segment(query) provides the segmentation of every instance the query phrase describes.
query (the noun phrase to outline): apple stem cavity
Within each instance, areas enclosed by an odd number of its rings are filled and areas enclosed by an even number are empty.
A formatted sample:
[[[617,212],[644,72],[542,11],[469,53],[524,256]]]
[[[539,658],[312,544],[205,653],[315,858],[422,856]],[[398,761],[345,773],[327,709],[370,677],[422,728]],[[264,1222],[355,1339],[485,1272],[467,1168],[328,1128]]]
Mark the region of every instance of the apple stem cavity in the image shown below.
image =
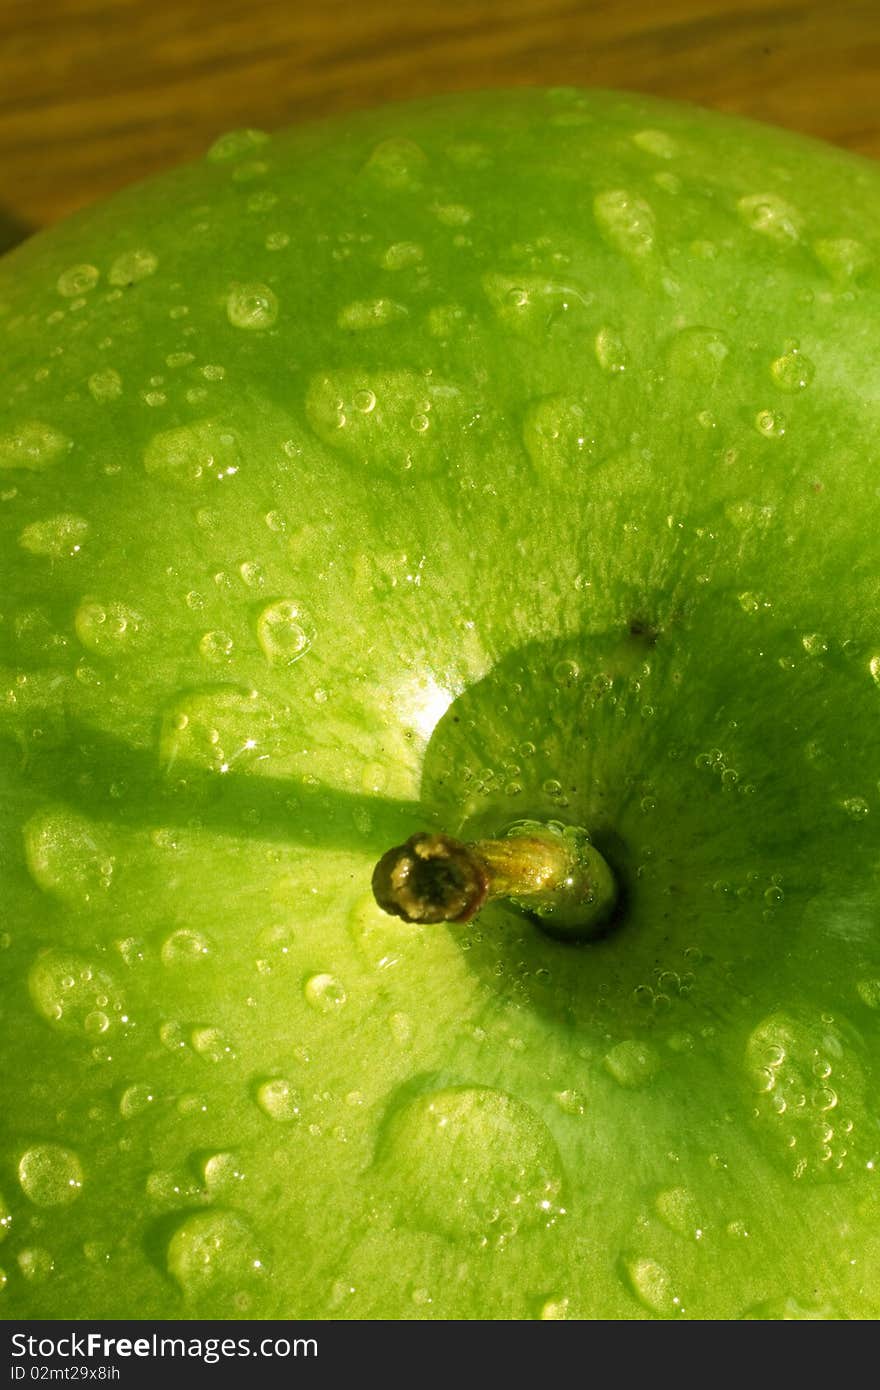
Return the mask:
[[[608,863],[596,849],[585,830],[559,822],[519,821],[500,838],[464,843],[444,833],[419,832],[384,854],[374,869],[372,884],[375,900],[384,911],[413,923],[468,922],[492,899],[505,899],[535,920],[548,934],[566,940],[583,940],[598,935],[610,923],[619,899],[616,881]]]

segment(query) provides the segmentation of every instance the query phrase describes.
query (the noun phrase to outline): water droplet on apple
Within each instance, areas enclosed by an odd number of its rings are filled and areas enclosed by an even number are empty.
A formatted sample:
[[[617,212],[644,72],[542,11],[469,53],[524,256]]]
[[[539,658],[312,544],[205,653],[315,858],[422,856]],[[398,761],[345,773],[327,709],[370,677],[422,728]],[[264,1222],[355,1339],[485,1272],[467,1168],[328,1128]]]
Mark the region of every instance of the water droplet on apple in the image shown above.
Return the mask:
[[[655,1208],[659,1217],[669,1229],[680,1235],[695,1239],[702,1239],[704,1224],[700,1217],[698,1205],[692,1193],[682,1186],[660,1191],[655,1200]]]
[[[203,1184],[208,1192],[215,1195],[230,1190],[245,1179],[236,1155],[227,1151],[217,1151],[201,1156],[199,1163],[199,1170]]]
[[[533,464],[542,476],[561,481],[571,476],[571,471],[589,462],[595,454],[595,440],[586,408],[578,399],[562,395],[556,395],[531,403],[527,410],[523,427],[523,441]]]
[[[849,818],[856,821],[865,819],[870,814],[870,808],[868,803],[863,797],[853,796],[843,800],[841,804],[844,811]]]
[[[392,137],[381,142],[374,148],[366,163],[364,172],[389,189],[418,189],[421,185],[421,177],[427,166],[428,161],[425,152],[414,141],[401,137]]]
[[[79,1196],[84,1182],[84,1174],[78,1157],[74,1151],[53,1143],[35,1145],[23,1153],[18,1164],[18,1176],[22,1189],[31,1202],[40,1207],[54,1207],[69,1204]]]
[[[857,982],[856,989],[860,999],[870,1008],[880,1010],[880,979],[874,978],[867,978]]]
[[[228,479],[237,474],[241,465],[241,455],[235,435],[212,420],[202,420],[177,428],[160,432],[151,439],[144,452],[144,465],[148,474],[179,485],[190,486],[207,480],[220,481]]]
[[[565,1320],[569,1319],[570,1298],[555,1296],[546,1300],[542,1303],[539,1313],[540,1320]]]
[[[338,313],[338,325],[343,331],[357,332],[386,326],[407,316],[408,312],[405,306],[386,297],[379,297],[374,299],[353,301],[344,306]]]
[[[382,258],[382,266],[387,269],[396,271],[409,268],[421,263],[424,258],[424,249],[420,244],[410,241],[403,241],[389,245]]]
[[[222,1030],[212,1026],[201,1026],[191,1030],[190,1039],[194,1051],[207,1060],[216,1063],[230,1059],[235,1055],[231,1046]]]
[[[659,1057],[652,1047],[636,1040],[625,1040],[613,1047],[604,1057],[604,1066],[609,1075],[619,1084],[629,1089],[637,1089],[646,1085],[651,1081],[660,1069],[661,1063]]]
[[[25,469],[33,471],[41,471],[54,464],[72,448],[72,441],[53,427],[38,421],[27,421],[11,431],[0,435],[0,469]]]
[[[745,1057],[746,1072],[755,1096],[754,1117],[796,1178],[833,1179],[849,1175],[853,1154],[862,1155],[861,1131],[865,1129],[866,1086],[857,1059],[846,1049],[842,1035],[821,1017],[811,1020],[777,1012],[763,1020],[749,1037]]]
[[[597,360],[602,370],[612,374],[624,372],[628,364],[629,354],[621,336],[612,328],[606,326],[599,329],[594,342],[594,348]]]
[[[160,737],[160,759],[168,772],[177,764],[191,764],[220,774],[248,769],[261,757],[260,746],[266,723],[257,692],[232,686],[215,685],[205,690],[184,692],[167,710],[162,721]]]
[[[802,636],[802,645],[809,656],[818,656],[822,655],[828,651],[829,644],[827,639],[823,634],[817,633],[809,633]]]
[[[118,601],[102,602],[92,599],[84,599],[77,608],[75,616],[75,625],[77,636],[84,647],[100,656],[114,656],[126,650],[137,636],[143,620],[141,616],[127,604]]]
[[[212,630],[203,634],[199,642],[199,652],[204,659],[215,664],[225,664],[231,659],[234,646],[233,638],[227,632]]]
[[[633,135],[632,140],[637,147],[659,158],[672,159],[678,154],[678,147],[673,138],[664,131],[653,129],[644,129]]]
[[[27,525],[19,535],[19,545],[32,554],[57,559],[75,556],[80,552],[89,530],[89,523],[83,518],[71,513],[64,513]]]
[[[681,1315],[683,1311],[679,1297],[675,1294],[673,1282],[667,1270],[654,1259],[633,1256],[623,1259],[623,1270],[626,1281],[636,1298],[651,1312],[661,1317],[670,1318]]]
[[[39,1284],[45,1282],[53,1273],[55,1266],[54,1260],[50,1252],[42,1247],[28,1247],[18,1252],[17,1261],[22,1277],[32,1284]]]
[[[800,239],[800,214],[782,198],[772,193],[759,193],[745,196],[739,199],[737,206],[741,218],[747,227],[779,245],[793,244]]]
[[[174,931],[164,941],[161,948],[161,958],[164,964],[169,966],[188,965],[205,959],[210,954],[210,945],[204,935],[195,930],[183,928]]]
[[[154,1088],[146,1084],[137,1083],[129,1086],[123,1091],[119,1101],[119,1112],[123,1119],[131,1119],[146,1112],[154,1102],[156,1093]]]
[[[406,1224],[452,1236],[491,1237],[495,1230],[502,1239],[527,1226],[552,1225],[561,1214],[560,1201],[563,1185],[563,1167],[553,1139],[540,1116],[516,1098],[493,1088],[454,1085],[392,1102],[382,1127],[377,1153],[377,1167]]]
[[[273,1077],[259,1083],[255,1092],[256,1102],[260,1109],[271,1119],[278,1122],[292,1122],[300,1117],[300,1098],[287,1078]]]
[[[574,1116],[582,1116],[586,1113],[587,1105],[586,1099],[578,1090],[567,1088],[554,1093],[554,1100],[563,1113]]]
[[[667,360],[674,375],[710,384],[718,380],[730,351],[730,343],[725,333],[710,327],[692,326],[681,330],[672,338],[667,348]]]
[[[765,438],[778,438],[785,435],[787,424],[785,417],[778,412],[766,409],[758,412],[755,418],[755,427]]]
[[[311,975],[304,984],[304,995],[308,1003],[319,1012],[329,1013],[333,1012],[345,1004],[347,996],[344,986],[331,974],[324,972]]]
[[[125,1021],[123,997],[111,975],[84,957],[53,948],[47,948],[38,955],[29,972],[28,985],[32,1002],[38,1014],[52,1025],[71,1033],[82,1033],[86,1028],[86,1020],[97,1011],[105,1014],[109,1023]]]
[[[84,263],[75,265],[62,272],[57,281],[56,286],[59,294],[66,298],[74,299],[91,291],[97,284],[100,278],[100,270],[93,265]]]
[[[148,249],[141,247],[121,254],[113,261],[108,276],[109,283],[118,287],[126,287],[136,284],[153,275],[158,267],[158,257]]]
[[[92,374],[88,379],[88,389],[94,400],[100,404],[118,399],[122,395],[123,389],[122,378],[118,372],[111,368],[105,368]]]
[[[305,609],[297,602],[290,600],[279,600],[265,607],[257,621],[257,637],[264,654],[271,663],[279,665],[290,665],[301,659],[309,650],[316,636],[314,624]]]
[[[773,361],[771,365],[771,373],[778,386],[789,392],[797,392],[809,386],[815,374],[815,365],[796,348],[792,349]]]
[[[830,1305],[812,1306],[803,1306],[793,1297],[779,1296],[754,1305],[741,1315],[741,1320],[842,1320],[842,1315]]]
[[[279,309],[279,301],[272,289],[262,283],[235,283],[229,290],[226,301],[226,310],[229,321],[234,327],[249,330],[262,330],[270,328],[277,320]]]
[[[194,1295],[210,1294],[251,1281],[263,1269],[263,1261],[253,1231],[243,1218],[233,1212],[214,1209],[191,1214],[177,1227],[167,1246],[167,1265],[169,1272],[187,1294]]]
[[[0,1192],[0,1242],[6,1239],[10,1232],[13,1222],[13,1217],[7,1202]]]
[[[269,141],[269,135],[259,129],[251,128],[244,128],[227,132],[216,139],[206,153],[206,159],[213,163],[223,163],[240,159],[250,155]]]
[[[595,219],[604,236],[615,249],[630,257],[642,258],[653,252],[655,233],[655,218],[652,208],[644,199],[625,190],[612,190],[596,194],[593,205]]]
[[[872,260],[871,252],[860,242],[850,238],[830,238],[817,240],[813,248],[818,259],[833,278],[839,281],[854,280],[870,267]]]
[[[110,885],[114,869],[114,859],[107,839],[103,832],[85,817],[65,807],[56,807],[37,812],[24,826],[23,833],[26,861],[33,880],[41,889],[70,903],[89,903],[96,893],[106,892]]]

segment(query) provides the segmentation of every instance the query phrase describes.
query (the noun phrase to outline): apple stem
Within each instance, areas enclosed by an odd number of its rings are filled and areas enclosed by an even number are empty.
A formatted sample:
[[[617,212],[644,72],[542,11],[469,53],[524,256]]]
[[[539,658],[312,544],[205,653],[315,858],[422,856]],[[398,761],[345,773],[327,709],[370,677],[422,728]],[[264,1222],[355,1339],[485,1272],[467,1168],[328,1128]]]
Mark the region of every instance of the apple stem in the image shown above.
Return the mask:
[[[507,899],[534,918],[551,934],[575,940],[593,936],[609,922],[617,902],[617,887],[610,867],[591,843],[587,831],[555,822],[522,821],[511,827],[503,837],[464,843],[444,833],[420,832],[385,853],[374,869],[372,884],[377,904],[386,912],[414,923],[469,922],[490,899]]]

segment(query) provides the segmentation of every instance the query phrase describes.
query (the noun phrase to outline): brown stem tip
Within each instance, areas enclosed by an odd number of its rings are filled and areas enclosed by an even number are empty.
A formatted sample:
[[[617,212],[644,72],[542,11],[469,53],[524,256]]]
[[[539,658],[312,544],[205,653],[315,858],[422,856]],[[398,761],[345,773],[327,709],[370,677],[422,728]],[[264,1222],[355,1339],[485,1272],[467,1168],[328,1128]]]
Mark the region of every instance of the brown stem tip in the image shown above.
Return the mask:
[[[466,922],[473,918],[490,898],[505,898],[538,920],[552,934],[580,940],[596,934],[610,920],[617,902],[617,887],[609,866],[592,844],[585,830],[552,822],[521,821],[502,837],[465,844],[444,833],[417,833],[382,856],[373,873],[372,886],[377,903],[384,911],[415,923]]]
[[[489,882],[485,867],[468,846],[443,833],[433,834],[423,832],[415,834],[403,844],[386,852],[375,867],[372,880],[373,891],[377,902],[387,913],[399,916],[410,922],[429,923],[470,920],[480,909],[488,896]]]

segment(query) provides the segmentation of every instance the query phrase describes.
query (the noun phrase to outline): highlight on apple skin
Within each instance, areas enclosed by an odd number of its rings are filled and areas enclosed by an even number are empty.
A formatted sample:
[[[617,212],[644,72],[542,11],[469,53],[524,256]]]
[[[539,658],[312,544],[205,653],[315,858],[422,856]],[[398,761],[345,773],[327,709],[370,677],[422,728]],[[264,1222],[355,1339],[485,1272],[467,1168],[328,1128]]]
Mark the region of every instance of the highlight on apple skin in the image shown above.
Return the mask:
[[[869,161],[781,132],[627,94],[539,89],[431,100],[283,132],[225,134],[197,166],[176,170],[35,237],[0,261],[0,698],[4,1109],[0,1147],[0,1292],[8,1317],[633,1318],[872,1318],[880,1315],[878,792],[880,175]],[[615,905],[591,940],[563,939],[513,892],[455,920],[422,925],[382,912],[370,891],[374,865],[416,833],[493,846],[522,824],[584,836]]]

